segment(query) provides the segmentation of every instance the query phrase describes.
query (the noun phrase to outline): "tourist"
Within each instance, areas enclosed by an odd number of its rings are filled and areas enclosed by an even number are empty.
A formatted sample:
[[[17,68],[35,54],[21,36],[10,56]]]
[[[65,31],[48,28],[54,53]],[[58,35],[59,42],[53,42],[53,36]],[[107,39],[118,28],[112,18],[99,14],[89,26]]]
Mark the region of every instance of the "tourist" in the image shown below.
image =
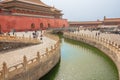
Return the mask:
[[[4,34],[1,30],[0,33],[0,34]]]
[[[36,33],[36,38],[38,38],[39,34],[37,30]]]
[[[10,32],[8,32],[7,35],[10,36]]]
[[[97,37],[97,32],[96,35]]]
[[[35,38],[35,33],[33,31],[32,36],[33,34],[33,38]]]
[[[100,35],[100,32],[98,32],[98,35]]]
[[[13,30],[13,36],[15,32]]]
[[[42,40],[43,36],[41,33],[40,38],[41,43],[44,43],[42,42],[43,38]]]

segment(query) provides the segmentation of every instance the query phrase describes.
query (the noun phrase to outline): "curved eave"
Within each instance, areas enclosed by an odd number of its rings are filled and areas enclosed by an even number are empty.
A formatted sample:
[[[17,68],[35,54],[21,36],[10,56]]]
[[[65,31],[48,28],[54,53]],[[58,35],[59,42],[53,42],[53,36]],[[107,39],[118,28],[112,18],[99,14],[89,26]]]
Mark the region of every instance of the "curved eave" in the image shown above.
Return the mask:
[[[18,1],[31,4],[37,5],[40,6],[49,7],[51,6],[45,5],[47,4],[41,3],[42,4],[33,2],[22,0],[16,0]]]
[[[51,7],[43,3],[39,4],[41,3],[30,2],[30,1],[19,0],[15,0],[15,2],[18,2],[16,1],[21,2],[33,5],[46,7],[49,8]],[[14,0],[7,0],[0,3],[6,4],[4,3],[14,2]]]
[[[105,18],[105,20],[120,20],[120,18]]]
[[[59,12],[63,11],[56,8],[54,6],[50,8],[54,10],[55,11]]]
[[[14,0],[5,0],[0,3],[5,3],[13,1]]]
[[[120,22],[120,20],[106,20],[103,22],[110,22],[111,23],[116,22]]]
[[[63,15],[65,14],[59,13],[53,13],[56,15]]]

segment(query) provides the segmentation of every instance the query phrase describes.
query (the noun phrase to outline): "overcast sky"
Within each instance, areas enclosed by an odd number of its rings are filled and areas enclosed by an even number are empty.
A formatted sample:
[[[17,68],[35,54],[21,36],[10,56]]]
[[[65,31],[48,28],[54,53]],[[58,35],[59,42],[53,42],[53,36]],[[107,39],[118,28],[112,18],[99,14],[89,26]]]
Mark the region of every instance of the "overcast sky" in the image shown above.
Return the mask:
[[[92,20],[103,19],[104,16],[111,18],[118,17],[120,18],[120,0],[41,0],[45,3],[49,5],[53,5],[57,8],[62,10],[62,13],[64,13],[64,16],[62,16],[70,21],[87,21]]]

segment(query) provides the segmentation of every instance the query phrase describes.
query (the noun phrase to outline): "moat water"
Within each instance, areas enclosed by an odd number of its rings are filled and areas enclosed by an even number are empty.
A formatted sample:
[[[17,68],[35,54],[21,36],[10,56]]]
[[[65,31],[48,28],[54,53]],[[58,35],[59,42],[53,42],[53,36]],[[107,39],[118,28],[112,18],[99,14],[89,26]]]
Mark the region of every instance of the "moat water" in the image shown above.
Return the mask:
[[[105,55],[104,53],[97,49],[91,46],[84,43],[72,40],[62,38],[61,41],[61,59],[59,63],[46,75],[41,79],[39,80],[118,80],[118,72],[116,67],[112,60]]]

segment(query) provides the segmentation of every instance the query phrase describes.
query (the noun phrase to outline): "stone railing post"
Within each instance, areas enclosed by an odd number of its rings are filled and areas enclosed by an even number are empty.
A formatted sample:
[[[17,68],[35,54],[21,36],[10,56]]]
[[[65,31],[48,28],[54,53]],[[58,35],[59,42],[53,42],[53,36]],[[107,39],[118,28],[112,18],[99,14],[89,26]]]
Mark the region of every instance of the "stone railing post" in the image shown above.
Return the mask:
[[[108,43],[108,47],[111,51],[111,41],[109,39]]]
[[[23,58],[23,65],[26,72],[27,70],[27,57],[25,55]]]
[[[56,46],[58,47],[60,42],[61,41],[57,41]]]
[[[112,42],[113,44],[112,40],[110,43],[110,48],[112,52],[113,50],[113,46]]]
[[[99,37],[99,44],[101,44],[101,37]]]
[[[106,43],[106,38],[104,38],[104,43],[106,48],[107,41]]]
[[[6,62],[4,62],[3,65],[3,80],[8,80],[8,68]]]
[[[106,40],[107,39],[103,38],[103,44],[105,45],[102,45],[106,47]]]
[[[99,36],[97,36],[97,42],[99,40]]]
[[[96,37],[98,36],[94,36],[94,42],[96,42]]]
[[[118,46],[116,42],[115,45],[115,53],[117,53]]]
[[[99,43],[99,36],[97,36],[97,43]]]
[[[106,39],[106,47],[109,48],[109,41],[110,40]]]
[[[103,38],[101,36],[101,43],[103,46]]]
[[[100,44],[102,44],[102,37],[100,37]]]
[[[120,45],[118,45],[118,54],[120,54]]]
[[[89,39],[91,42],[91,38],[92,38],[90,33],[89,35]]]
[[[105,37],[105,47],[107,47],[107,41],[108,41]]]
[[[53,50],[53,46],[51,46],[51,50]]]
[[[84,35],[84,39],[86,39],[86,34],[84,33],[83,37]]]
[[[47,47],[46,50],[46,54],[49,54],[48,49]]]
[[[115,45],[113,41],[112,43],[112,50],[114,53],[115,49]]]
[[[55,45],[57,44],[54,44],[54,48],[55,50],[57,46]]]
[[[13,35],[17,38],[17,34]]]
[[[88,34],[88,38],[90,42],[90,37],[91,39],[90,35],[91,34]]]
[[[108,43],[108,47],[111,51],[111,41],[109,39]]]
[[[27,57],[25,55],[23,58],[23,66],[25,75],[23,76],[25,76],[25,80],[29,80],[29,77],[27,71],[28,68],[27,63]]]
[[[99,44],[101,44],[101,38],[100,36],[98,42],[99,40]]]
[[[102,44],[104,47],[104,38],[102,36]]]
[[[115,47],[115,53],[118,54],[118,44],[116,42]]]
[[[85,34],[85,38],[87,41],[88,37],[87,39],[87,34]]]
[[[41,53],[37,52],[37,61],[40,62],[40,54]]]
[[[29,40],[31,40],[31,35],[29,35]]]
[[[24,40],[24,33],[22,37]]]
[[[116,49],[115,45],[115,43],[114,41],[112,45],[113,47],[113,51],[114,53]]]
[[[88,41],[88,35],[86,33],[86,38]]]

